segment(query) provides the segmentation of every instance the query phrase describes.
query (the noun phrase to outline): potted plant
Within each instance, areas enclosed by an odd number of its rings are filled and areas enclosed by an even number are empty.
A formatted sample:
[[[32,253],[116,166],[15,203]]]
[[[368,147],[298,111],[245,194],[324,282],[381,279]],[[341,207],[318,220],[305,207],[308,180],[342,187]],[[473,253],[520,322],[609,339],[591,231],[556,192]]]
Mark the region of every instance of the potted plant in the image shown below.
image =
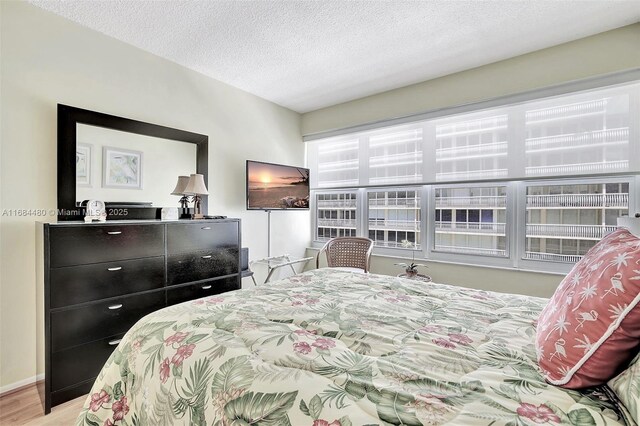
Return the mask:
[[[421,266],[427,268],[427,264],[415,263],[415,252],[414,248],[416,244],[408,240],[402,240],[401,244],[403,248],[412,248],[412,260],[410,264],[406,263],[396,263],[393,265],[399,266],[405,268],[405,271],[407,278],[412,278],[418,275],[418,267]]]

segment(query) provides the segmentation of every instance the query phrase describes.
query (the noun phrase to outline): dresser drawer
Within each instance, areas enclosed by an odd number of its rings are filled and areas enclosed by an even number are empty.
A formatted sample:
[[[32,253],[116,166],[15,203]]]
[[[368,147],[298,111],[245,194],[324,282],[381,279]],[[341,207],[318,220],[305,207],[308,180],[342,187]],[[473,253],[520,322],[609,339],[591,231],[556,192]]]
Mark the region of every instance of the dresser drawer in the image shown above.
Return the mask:
[[[64,227],[51,227],[50,232],[50,261],[51,267],[70,266],[147,257],[162,256],[164,252],[164,225],[130,225],[95,225]]]
[[[70,400],[82,396],[86,396],[90,391],[96,378],[95,376],[90,379],[70,387],[67,387],[61,390],[52,390],[51,395],[51,400],[52,406],[54,406]]]
[[[60,390],[79,383],[96,377],[105,363],[116,347],[119,340],[124,334],[119,334],[58,352],[52,353],[51,360],[52,390]]]
[[[209,281],[202,283],[175,288],[167,290],[167,305],[172,305],[208,296],[239,289],[240,287],[238,276],[234,276],[227,278]]]
[[[159,257],[102,263],[78,266],[55,268],[50,271],[51,299],[51,307],[55,308],[102,299],[164,287],[164,256]]]
[[[168,254],[176,254],[201,250],[212,250],[218,248],[233,247],[237,247],[239,242],[239,222],[212,222],[181,224],[169,224],[167,230],[167,250]]]
[[[172,285],[208,279],[226,275],[234,274],[239,272],[239,252],[237,247],[232,248],[222,249],[179,255],[169,256],[167,260],[167,279],[168,285]]]
[[[154,292],[88,304],[81,307],[51,313],[51,333],[52,351],[56,352],[73,346],[82,344],[116,334],[125,332],[143,316],[163,307],[165,303],[165,290],[160,290]]]

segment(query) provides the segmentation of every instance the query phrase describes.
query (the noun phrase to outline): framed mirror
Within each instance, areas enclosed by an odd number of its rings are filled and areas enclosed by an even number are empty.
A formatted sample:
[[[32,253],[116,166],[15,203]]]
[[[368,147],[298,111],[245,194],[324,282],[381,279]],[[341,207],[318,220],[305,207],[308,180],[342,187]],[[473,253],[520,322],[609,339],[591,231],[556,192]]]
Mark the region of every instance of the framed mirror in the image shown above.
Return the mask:
[[[204,181],[208,184],[208,136],[177,129],[69,106],[58,104],[58,220],[81,220],[84,215],[83,201],[90,199],[103,200],[107,205],[108,220],[139,219],[158,219],[161,207],[178,207],[179,196],[171,195],[179,176],[197,173],[204,175]],[[202,206],[206,215],[206,196],[202,196]]]

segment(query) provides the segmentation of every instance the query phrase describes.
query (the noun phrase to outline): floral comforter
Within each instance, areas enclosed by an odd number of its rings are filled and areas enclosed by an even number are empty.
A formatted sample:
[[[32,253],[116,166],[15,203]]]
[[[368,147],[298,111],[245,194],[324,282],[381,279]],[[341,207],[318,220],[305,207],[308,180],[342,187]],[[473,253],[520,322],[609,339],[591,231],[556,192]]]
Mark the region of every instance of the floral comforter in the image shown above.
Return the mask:
[[[626,424],[621,410],[612,402],[606,387],[580,392],[561,389],[545,383],[535,362],[534,339],[536,319],[547,300],[433,284],[426,284],[388,276],[356,274],[322,268],[252,289],[231,292],[162,309],[143,318],[127,334],[104,366],[77,421],[77,425],[248,425],[281,426],[420,425],[531,425],[535,424],[606,425]]]

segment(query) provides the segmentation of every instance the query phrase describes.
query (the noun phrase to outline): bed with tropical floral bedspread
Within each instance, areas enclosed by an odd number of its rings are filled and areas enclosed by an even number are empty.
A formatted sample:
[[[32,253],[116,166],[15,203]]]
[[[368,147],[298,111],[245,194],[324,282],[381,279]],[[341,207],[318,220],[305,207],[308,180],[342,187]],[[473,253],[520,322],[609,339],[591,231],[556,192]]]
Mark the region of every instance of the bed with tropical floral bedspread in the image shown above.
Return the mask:
[[[371,274],[355,274],[322,268],[249,290],[236,291],[172,306],[146,316],[127,333],[102,370],[76,422],[80,425],[268,425],[348,426],[353,425],[531,425],[535,424],[612,425],[630,424],[606,387],[579,392],[561,389],[545,383],[537,367],[534,346],[536,319],[547,299],[487,292]]]

